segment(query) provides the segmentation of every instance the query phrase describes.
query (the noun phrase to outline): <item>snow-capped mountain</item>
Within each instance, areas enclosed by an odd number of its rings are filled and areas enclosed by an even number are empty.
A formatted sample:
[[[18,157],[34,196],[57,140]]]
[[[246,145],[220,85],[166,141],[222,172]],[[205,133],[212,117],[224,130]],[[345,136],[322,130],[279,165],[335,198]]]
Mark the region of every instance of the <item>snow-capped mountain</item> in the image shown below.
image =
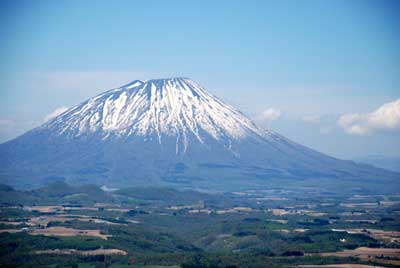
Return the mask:
[[[82,136],[95,135],[100,136],[103,140],[111,137],[126,138],[137,136],[147,139],[156,138],[160,145],[166,137],[173,137],[176,142],[176,153],[185,153],[190,142],[189,136],[194,137],[196,141],[206,145],[206,139],[211,138],[222,143],[228,148],[232,140],[238,140],[248,138],[249,136],[260,137],[264,135],[263,131],[259,129],[247,118],[234,108],[224,103],[207,92],[192,80],[185,78],[174,78],[144,81],[135,81],[122,87],[108,91],[70,109],[61,115],[42,126],[38,131],[45,129],[52,129],[52,133],[72,139]]]
[[[398,174],[364,165],[358,165],[352,162],[335,159],[295,143],[274,132],[262,130],[240,112],[209,93],[195,82],[187,78],[172,78],[143,81],[137,80],[124,86],[107,91],[71,108],[37,128],[11,141],[0,145],[0,181],[14,186],[36,186],[55,180],[65,180],[71,184],[96,183],[112,187],[154,185],[223,189],[248,187],[268,183],[275,180],[290,179],[300,180],[311,179],[383,179],[391,181],[399,178]]]

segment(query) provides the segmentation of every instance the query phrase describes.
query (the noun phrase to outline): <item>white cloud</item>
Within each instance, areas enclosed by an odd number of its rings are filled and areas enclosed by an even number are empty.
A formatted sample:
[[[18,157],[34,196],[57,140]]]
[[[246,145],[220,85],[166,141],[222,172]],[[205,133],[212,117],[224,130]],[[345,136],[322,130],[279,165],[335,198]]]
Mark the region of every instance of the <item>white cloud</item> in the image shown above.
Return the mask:
[[[383,130],[391,130],[400,129],[400,98],[398,100],[384,104],[377,109],[369,113],[351,113],[342,115],[338,120],[338,125],[342,127],[347,133],[357,135],[363,135],[372,133],[376,131]]]
[[[68,108],[69,107],[62,106],[57,108],[49,114],[44,117],[43,122],[45,122],[61,114],[67,110]]]
[[[282,114],[283,113],[279,110],[274,108],[269,108],[265,110],[258,116],[257,120],[261,123],[264,124],[265,124],[269,127],[272,122],[280,118]]]
[[[316,115],[306,115],[301,118],[302,121],[310,123],[320,123],[321,117],[322,116]]]

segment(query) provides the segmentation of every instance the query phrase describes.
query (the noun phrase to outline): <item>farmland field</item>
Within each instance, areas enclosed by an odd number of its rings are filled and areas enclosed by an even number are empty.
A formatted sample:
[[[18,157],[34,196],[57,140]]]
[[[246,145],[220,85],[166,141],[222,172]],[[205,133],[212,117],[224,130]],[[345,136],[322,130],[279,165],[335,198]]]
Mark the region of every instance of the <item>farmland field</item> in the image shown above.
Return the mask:
[[[122,189],[111,192],[98,191],[97,186],[91,186],[97,194],[88,199],[81,200],[70,198],[82,191],[80,187],[71,187],[62,183],[56,183],[45,188],[27,192],[8,189],[1,194],[0,229],[0,259],[1,267],[31,267],[40,263],[40,267],[54,267],[53,259],[57,258],[58,267],[94,267],[105,265],[112,267],[218,267],[229,267],[339,267],[398,266],[400,261],[399,240],[400,216],[399,195],[347,194],[335,194],[308,188],[313,194],[295,191],[289,188],[254,190],[238,192],[212,193],[174,190],[167,188],[138,188]]]

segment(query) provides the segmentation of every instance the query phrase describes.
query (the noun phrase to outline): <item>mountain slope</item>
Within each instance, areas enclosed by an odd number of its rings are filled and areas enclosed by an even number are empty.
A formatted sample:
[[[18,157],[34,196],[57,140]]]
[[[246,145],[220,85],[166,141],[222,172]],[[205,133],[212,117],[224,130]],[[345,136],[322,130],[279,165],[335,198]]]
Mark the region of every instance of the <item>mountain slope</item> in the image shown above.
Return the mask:
[[[113,135],[119,137],[140,136],[145,137],[156,136],[159,143],[162,143],[162,136],[176,136],[177,152],[187,150],[188,135],[195,137],[200,143],[204,143],[204,132],[215,140],[224,141],[231,139],[239,139],[249,135],[262,135],[261,131],[248,119],[232,107],[225,104],[205,91],[201,87],[191,80],[182,78],[151,80],[145,83],[141,81],[135,81],[123,87],[100,94],[84,103],[74,107],[62,115],[44,125],[42,129],[52,129],[56,135],[66,135],[70,137],[77,137],[91,133],[96,133],[101,135],[103,139]]]
[[[18,186],[24,185],[37,186],[57,178],[74,184],[95,183],[115,187],[121,186],[166,185],[220,189],[249,187],[265,183],[275,179],[294,179],[299,180],[321,178],[376,180],[394,181],[399,178],[398,174],[364,165],[357,165],[352,162],[339,160],[322,154],[295,143],[276,133],[258,128],[252,121],[235,109],[210,94],[192,80],[185,78],[174,78],[143,81],[135,81],[122,87],[105,92],[71,108],[43,125],[11,141],[0,145],[0,182]]]

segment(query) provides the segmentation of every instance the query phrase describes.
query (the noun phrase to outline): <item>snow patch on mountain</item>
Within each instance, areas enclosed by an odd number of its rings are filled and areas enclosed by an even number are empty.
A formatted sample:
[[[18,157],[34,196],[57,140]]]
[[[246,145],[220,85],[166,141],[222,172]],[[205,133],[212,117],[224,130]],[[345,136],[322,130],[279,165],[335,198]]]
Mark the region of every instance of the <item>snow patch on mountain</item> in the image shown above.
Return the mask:
[[[113,136],[124,137],[135,136],[150,137],[154,135],[161,145],[164,135],[176,137],[176,144],[183,144],[183,151],[186,151],[188,144],[188,135],[193,135],[201,144],[209,136],[218,141],[223,140],[228,144],[233,140],[239,140],[252,136],[260,138],[264,136],[265,132],[259,128],[235,108],[226,104],[208,92],[195,82],[187,78],[172,78],[143,81],[137,80],[119,88],[108,91],[92,98],[76,106],[42,126],[42,128],[53,129],[59,135],[64,135],[74,138],[91,133],[101,135],[103,139]]]

